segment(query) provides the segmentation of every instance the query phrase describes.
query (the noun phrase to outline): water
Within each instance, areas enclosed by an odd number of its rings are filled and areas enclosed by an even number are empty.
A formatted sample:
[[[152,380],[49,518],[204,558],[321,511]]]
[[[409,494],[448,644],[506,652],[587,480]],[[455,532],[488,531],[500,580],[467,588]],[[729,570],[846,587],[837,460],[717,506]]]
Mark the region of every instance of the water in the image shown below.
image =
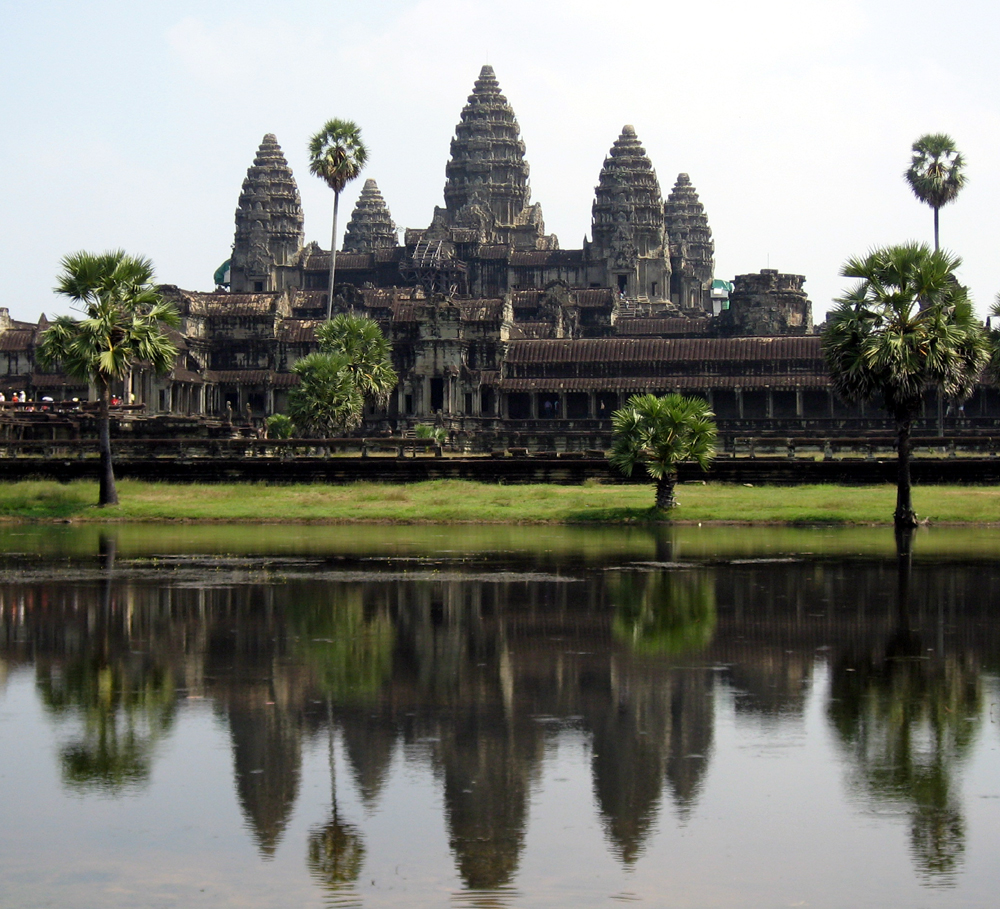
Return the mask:
[[[0,536],[0,905],[99,907],[590,907],[637,903],[661,907],[984,907],[995,902],[1000,832],[1000,545],[993,530],[932,530],[917,536],[912,570],[901,572],[889,530],[678,529],[178,527],[7,527]]]

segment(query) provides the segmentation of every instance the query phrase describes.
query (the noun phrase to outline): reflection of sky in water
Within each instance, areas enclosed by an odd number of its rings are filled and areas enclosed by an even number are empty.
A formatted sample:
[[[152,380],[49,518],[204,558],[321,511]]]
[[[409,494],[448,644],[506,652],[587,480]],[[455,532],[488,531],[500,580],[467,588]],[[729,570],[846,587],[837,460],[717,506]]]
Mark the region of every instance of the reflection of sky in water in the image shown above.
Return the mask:
[[[702,611],[698,584],[652,585],[645,567],[627,586],[614,571],[552,579],[549,571],[442,572],[437,581],[396,579],[389,601],[401,610],[390,677],[382,681],[382,699],[326,705],[295,656],[323,650],[281,641],[282,627],[221,612],[227,585],[214,590],[206,608],[217,611],[210,661],[197,647],[171,652],[179,690],[174,719],[151,744],[147,779],[118,789],[65,785],[59,750],[87,733],[78,710],[55,715],[42,709],[35,666],[21,662],[0,671],[0,905],[97,907],[198,906],[283,907],[593,907],[636,903],[674,907],[981,906],[993,903],[1000,836],[1000,711],[996,678],[977,674],[981,651],[962,651],[962,641],[996,640],[996,620],[947,614],[949,662],[925,656],[941,625],[936,610],[913,611],[922,650],[866,660],[894,634],[907,647],[883,588],[894,576],[891,562],[855,579],[844,566],[764,566],[696,575],[716,584],[712,610]],[[307,843],[326,830],[329,849],[360,846],[357,881],[321,888],[307,866]],[[251,619],[280,610],[282,592],[315,593],[315,579],[274,586],[229,578],[233,593],[246,588]],[[604,611],[624,590],[656,601],[627,614],[626,628],[641,631],[648,648],[631,658]],[[919,860],[953,833],[954,818],[919,814],[933,798],[959,811],[962,841],[951,866],[928,873]],[[710,616],[714,637],[703,655],[676,649],[702,637],[682,633],[655,610],[681,596],[691,622]],[[910,764],[901,761],[891,691],[911,685]],[[934,729],[960,741],[962,727],[972,736],[968,746],[945,743],[947,793],[930,791]],[[756,593],[770,585],[779,593],[773,608],[755,613],[739,587],[744,577]],[[336,813],[332,809],[327,709],[334,717]],[[121,594],[142,626],[144,587]],[[974,590],[985,570],[975,566],[949,577]],[[962,715],[963,690],[978,684],[975,716]],[[345,692],[370,677],[327,673]],[[150,643],[137,639],[128,657],[140,663]],[[865,596],[865,624],[846,615]],[[315,629],[315,613],[301,613],[299,629]],[[379,671],[379,660],[362,647],[357,653]],[[512,594],[507,604],[493,597],[501,587]],[[462,878],[483,882],[470,892]]]

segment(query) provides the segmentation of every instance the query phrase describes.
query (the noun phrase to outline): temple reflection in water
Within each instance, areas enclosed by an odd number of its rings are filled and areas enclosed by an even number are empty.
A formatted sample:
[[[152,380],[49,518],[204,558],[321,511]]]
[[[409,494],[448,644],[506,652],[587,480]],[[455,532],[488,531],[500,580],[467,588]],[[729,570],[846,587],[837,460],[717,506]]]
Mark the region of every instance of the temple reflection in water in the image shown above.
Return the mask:
[[[273,857],[302,793],[303,748],[329,742],[331,818],[310,832],[308,864],[314,879],[336,891],[356,879],[367,849],[362,829],[337,806],[346,772],[365,807],[377,807],[394,760],[429,769],[441,789],[448,841],[459,875],[470,890],[500,890],[514,884],[525,845],[532,795],[555,741],[569,734],[589,741],[593,798],[609,849],[623,867],[635,864],[657,827],[685,825],[696,807],[712,763],[720,691],[740,719],[767,725],[800,722],[819,666],[830,681],[826,722],[846,762],[849,795],[870,807],[907,815],[914,868],[931,882],[953,876],[963,863],[966,821],[956,780],[983,716],[983,674],[998,671],[1000,575],[993,566],[955,564],[945,574],[917,565],[901,599],[896,566],[888,561],[786,561],[552,573],[535,571],[443,572],[441,578],[404,576],[223,578],[218,584],[179,584],[130,576],[86,579],[74,584],[0,583],[0,666],[5,674],[32,663],[38,696],[55,725],[65,729],[59,759],[64,786],[79,792],[127,793],[146,786],[183,701],[204,698],[228,732],[237,800],[261,857]],[[348,766],[337,766],[335,739]]]

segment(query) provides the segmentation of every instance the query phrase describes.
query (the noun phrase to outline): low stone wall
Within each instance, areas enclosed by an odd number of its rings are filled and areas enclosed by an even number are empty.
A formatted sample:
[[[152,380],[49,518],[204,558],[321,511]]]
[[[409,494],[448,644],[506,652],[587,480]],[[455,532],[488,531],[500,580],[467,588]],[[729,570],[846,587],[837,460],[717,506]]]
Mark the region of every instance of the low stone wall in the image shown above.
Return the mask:
[[[116,476],[155,481],[191,482],[346,483],[361,481],[404,483],[435,479],[459,479],[508,484],[534,483],[579,484],[589,480],[611,483],[650,483],[640,472],[628,481],[612,470],[604,457],[559,457],[551,453],[546,456],[450,457],[347,456],[282,458],[278,457],[117,458]],[[692,466],[681,467],[680,481],[793,485],[805,483],[832,483],[856,485],[895,483],[896,465],[894,458],[852,458],[821,460],[756,457],[718,459],[707,474]],[[1000,459],[966,458],[916,458],[912,465],[913,483],[1000,484]],[[98,478],[98,459],[21,457],[0,459],[0,480],[9,482],[38,477],[66,480]]]

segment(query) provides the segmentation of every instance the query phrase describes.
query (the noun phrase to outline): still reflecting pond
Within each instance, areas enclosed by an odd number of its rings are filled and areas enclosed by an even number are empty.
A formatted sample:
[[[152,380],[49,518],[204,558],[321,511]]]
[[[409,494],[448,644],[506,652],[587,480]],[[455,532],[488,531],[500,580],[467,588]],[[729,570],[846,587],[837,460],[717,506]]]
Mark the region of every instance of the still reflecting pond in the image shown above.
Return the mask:
[[[891,531],[716,528],[583,530],[566,528],[84,527],[0,528],[0,904],[20,907],[327,906],[587,907],[629,902],[675,907],[988,906],[995,901],[1000,833],[1000,548],[994,530],[932,531],[917,536],[912,563],[898,559]]]

